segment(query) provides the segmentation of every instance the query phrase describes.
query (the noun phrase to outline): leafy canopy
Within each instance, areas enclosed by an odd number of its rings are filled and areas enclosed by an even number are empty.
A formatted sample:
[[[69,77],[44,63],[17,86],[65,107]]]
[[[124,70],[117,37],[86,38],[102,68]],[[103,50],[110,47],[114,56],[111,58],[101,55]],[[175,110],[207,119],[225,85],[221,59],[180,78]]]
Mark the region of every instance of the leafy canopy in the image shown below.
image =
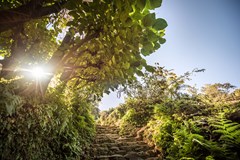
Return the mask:
[[[153,67],[149,66],[144,58],[160,48],[161,44],[165,43],[164,34],[164,30],[167,26],[166,20],[160,18],[156,18],[155,14],[149,11],[161,6],[162,1],[148,0],[95,0],[92,2],[85,2],[80,0],[58,1],[49,1],[43,0],[37,3],[40,15],[42,9],[47,7],[49,8],[56,4],[61,7],[58,11],[38,18],[33,12],[28,16],[34,16],[39,19],[29,20],[24,16],[24,23],[19,23],[20,28],[14,27],[9,27],[10,30],[1,31],[0,44],[1,45],[0,52],[5,58],[2,63],[3,67],[2,77],[5,77],[9,71],[5,71],[6,67],[14,70],[18,67],[27,66],[31,64],[45,64],[49,67],[49,71],[55,75],[60,75],[62,81],[70,84],[74,86],[82,86],[88,84],[94,84],[94,86],[103,86],[106,92],[110,88],[114,89],[120,84],[124,84],[135,79],[135,74],[140,76],[144,74],[140,71],[144,68],[149,71],[153,70]],[[15,3],[11,1],[5,1],[1,5],[1,12],[28,6],[34,1],[18,1]],[[8,15],[17,20],[19,18],[15,15]],[[46,86],[50,82],[51,76],[46,81]]]

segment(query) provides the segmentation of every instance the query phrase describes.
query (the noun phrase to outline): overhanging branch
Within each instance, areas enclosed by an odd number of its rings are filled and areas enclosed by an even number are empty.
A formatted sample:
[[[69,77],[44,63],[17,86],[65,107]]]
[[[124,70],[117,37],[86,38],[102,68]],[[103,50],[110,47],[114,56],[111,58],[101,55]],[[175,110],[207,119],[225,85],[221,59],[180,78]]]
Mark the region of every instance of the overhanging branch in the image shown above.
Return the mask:
[[[33,19],[37,19],[54,13],[58,13],[62,8],[63,6],[67,1],[68,0],[63,0],[59,2],[55,2],[53,5],[49,6],[43,6],[43,3],[47,1],[45,0],[32,0],[26,4],[21,6],[20,7],[6,10],[0,10],[0,33],[12,28],[16,26],[24,23],[29,21]]]

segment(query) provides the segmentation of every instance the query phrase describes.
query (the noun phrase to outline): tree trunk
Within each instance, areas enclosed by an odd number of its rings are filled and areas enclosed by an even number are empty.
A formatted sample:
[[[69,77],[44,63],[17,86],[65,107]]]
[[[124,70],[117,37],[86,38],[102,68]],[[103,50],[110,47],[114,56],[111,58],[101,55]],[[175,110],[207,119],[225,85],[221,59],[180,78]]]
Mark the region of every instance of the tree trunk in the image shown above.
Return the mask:
[[[47,68],[50,75],[47,76],[46,79],[42,80],[38,82],[32,83],[31,85],[24,89],[22,88],[18,89],[17,94],[23,95],[26,96],[34,94],[40,95],[44,95],[50,82],[53,77],[57,72],[61,66],[60,65],[61,61],[65,55],[66,50],[69,49],[65,46],[69,46],[72,38],[69,34],[66,34],[61,44],[57,50],[56,50],[51,58],[46,65],[46,69]]]

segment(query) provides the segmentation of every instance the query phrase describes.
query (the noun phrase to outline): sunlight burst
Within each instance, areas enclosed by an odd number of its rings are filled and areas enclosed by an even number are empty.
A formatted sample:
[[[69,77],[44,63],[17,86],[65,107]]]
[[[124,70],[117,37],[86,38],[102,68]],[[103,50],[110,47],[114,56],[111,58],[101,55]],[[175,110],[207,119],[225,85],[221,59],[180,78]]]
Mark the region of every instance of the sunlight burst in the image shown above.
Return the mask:
[[[31,72],[33,76],[37,79],[39,79],[43,78],[46,74],[43,70],[44,69],[40,67],[36,67],[32,69]]]

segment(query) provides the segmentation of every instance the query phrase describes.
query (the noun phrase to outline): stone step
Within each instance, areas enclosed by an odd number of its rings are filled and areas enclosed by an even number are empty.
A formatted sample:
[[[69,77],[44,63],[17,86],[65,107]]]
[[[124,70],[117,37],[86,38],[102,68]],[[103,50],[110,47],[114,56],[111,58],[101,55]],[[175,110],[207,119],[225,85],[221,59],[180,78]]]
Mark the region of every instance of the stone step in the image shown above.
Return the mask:
[[[145,159],[137,157],[131,158],[126,158],[122,156],[118,156],[115,155],[111,156],[104,156],[94,157],[90,159],[93,160],[162,160],[158,157],[152,157]]]
[[[146,144],[142,145],[132,145],[120,146],[119,148],[123,150],[134,151],[146,151],[150,149],[151,148],[147,145]]]
[[[117,147],[108,148],[104,147],[98,147],[100,148],[96,148],[92,149],[91,153],[89,154],[97,156],[101,155],[118,154],[123,156],[129,153],[129,152],[133,152],[140,157],[144,158],[157,156],[159,154],[153,150],[149,149],[149,150],[146,149],[145,151],[141,150],[137,151],[139,150],[127,150],[121,149]]]
[[[114,143],[115,141],[115,140],[108,138],[104,139],[95,139],[94,143],[98,144],[99,143]]]
[[[130,153],[129,153],[125,155],[113,154],[115,155],[102,155],[94,157],[91,159],[98,160],[162,160],[158,157],[153,157],[147,158],[141,157],[136,153],[132,152]]]
[[[160,156],[157,154],[160,154],[156,152],[153,147],[149,146],[144,141],[136,139],[135,136],[131,135],[130,133],[126,135],[119,135],[119,131],[120,131],[117,127],[111,126],[97,126],[97,129],[96,127],[97,132],[94,143],[91,146],[90,152],[89,153],[92,160],[161,160]]]
[[[150,157],[146,159],[144,160],[161,160],[161,158],[157,157]]]
[[[138,145],[145,145],[147,144],[143,141],[139,141],[129,142],[120,142],[116,141],[114,142],[108,143],[110,142],[102,143],[96,143],[91,146],[93,147],[97,147],[112,146],[118,146],[116,147],[123,146]]]
[[[100,131],[102,132],[97,132],[97,134],[118,134],[120,132],[118,131]]]
[[[135,137],[125,138],[127,137],[120,137],[115,141],[122,142],[132,142],[136,141]]]
[[[97,131],[97,134],[118,134],[120,132],[118,131]]]
[[[102,155],[92,158],[95,160],[127,160],[124,156],[116,154],[114,155]]]
[[[123,150],[118,149],[120,150],[116,151],[116,153],[122,155],[126,155],[128,152],[129,151]]]
[[[119,130],[119,128],[114,126],[97,126],[96,129],[99,130]]]
[[[106,142],[108,143],[102,143],[94,144],[91,146],[96,148],[99,147],[117,147],[121,144],[113,142],[110,143]]]
[[[96,129],[96,132],[99,133],[104,132],[105,133],[109,132],[110,133],[115,133],[115,132],[119,133],[120,129]]]
[[[110,138],[117,139],[120,137],[118,134],[98,134],[98,136],[97,134],[95,138],[98,139],[105,138],[106,137]]]

